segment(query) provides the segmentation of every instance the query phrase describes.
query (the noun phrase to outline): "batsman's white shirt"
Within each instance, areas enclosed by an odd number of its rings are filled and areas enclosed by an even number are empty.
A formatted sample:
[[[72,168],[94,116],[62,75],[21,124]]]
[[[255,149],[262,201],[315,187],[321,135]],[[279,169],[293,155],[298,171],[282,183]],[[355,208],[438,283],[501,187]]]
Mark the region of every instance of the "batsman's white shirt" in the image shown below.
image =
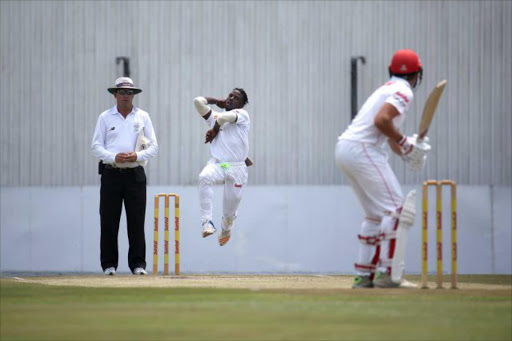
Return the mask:
[[[395,107],[400,114],[393,119],[393,124],[397,129],[402,125],[413,98],[413,93],[408,81],[397,77],[393,77],[380,87],[369,97],[347,129],[339,136],[335,154],[337,164],[348,177],[366,213],[367,218],[381,220],[386,211],[395,211],[402,205],[403,195],[398,181],[388,162],[388,156],[384,148],[387,137],[374,125],[374,119],[384,103],[389,103]]]
[[[237,119],[235,123],[225,122],[220,128],[219,132],[215,138],[211,143],[211,156],[221,162],[243,162],[248,157],[249,149],[249,141],[248,137],[250,128],[250,118],[248,113],[243,109],[235,109],[231,111],[237,114]],[[213,111],[206,121],[209,126],[213,128],[220,113]]]
[[[403,125],[404,117],[408,110],[413,97],[412,90],[408,81],[397,77],[392,77],[389,81],[375,91],[362,106],[357,115],[346,130],[339,138],[371,144],[381,148],[387,140],[387,137],[375,126],[374,121],[376,115],[384,103],[389,103],[395,107],[400,114],[394,118],[393,123],[396,129]]]

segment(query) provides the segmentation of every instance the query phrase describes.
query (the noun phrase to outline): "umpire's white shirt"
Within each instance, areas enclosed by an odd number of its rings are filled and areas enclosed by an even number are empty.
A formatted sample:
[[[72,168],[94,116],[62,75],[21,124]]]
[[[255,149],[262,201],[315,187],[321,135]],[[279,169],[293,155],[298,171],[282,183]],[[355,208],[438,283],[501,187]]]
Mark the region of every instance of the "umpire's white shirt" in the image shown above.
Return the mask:
[[[211,156],[221,162],[244,162],[248,156],[249,150],[249,142],[248,138],[250,127],[250,118],[248,113],[243,109],[234,109],[231,111],[237,113],[237,119],[235,123],[226,122],[221,127],[218,134],[211,143]],[[219,113],[212,110],[212,113],[206,121],[209,126],[213,128]]]
[[[150,147],[137,153],[137,161],[145,161],[158,154],[158,146],[152,123],[148,113],[134,106],[131,112],[127,115],[126,119],[118,112],[117,105],[100,114],[97,123],[94,133],[91,146],[93,154],[105,163],[113,165],[120,168],[132,168],[140,165],[136,162],[128,162],[116,164],[115,159],[116,154],[121,153],[134,152],[138,135],[143,128],[144,134],[150,141]]]
[[[367,100],[363,105],[354,119],[339,139],[346,139],[366,143],[378,147],[382,147],[388,138],[374,125],[374,120],[378,112],[384,103],[389,103],[395,107],[400,114],[393,119],[393,125],[398,129],[403,123],[405,114],[407,113],[413,98],[413,93],[409,82],[399,77],[392,77],[389,81],[377,89]]]

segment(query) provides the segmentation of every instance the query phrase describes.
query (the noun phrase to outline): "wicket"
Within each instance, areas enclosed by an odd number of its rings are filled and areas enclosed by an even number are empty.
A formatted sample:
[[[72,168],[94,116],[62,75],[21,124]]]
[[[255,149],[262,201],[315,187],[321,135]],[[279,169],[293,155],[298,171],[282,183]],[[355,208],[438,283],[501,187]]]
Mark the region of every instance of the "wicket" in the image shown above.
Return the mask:
[[[424,181],[422,186],[423,196],[423,208],[422,231],[422,288],[428,288],[427,284],[428,276],[428,240],[427,236],[428,228],[428,202],[429,186],[435,186],[436,190],[436,221],[437,243],[436,247],[437,251],[437,288],[443,288],[443,272],[442,227],[442,190],[444,185],[450,186],[451,192],[451,289],[457,289],[457,219],[456,196],[456,182],[449,180],[436,181],[436,180]]]
[[[175,207],[175,275],[179,275],[179,195],[174,193],[161,193],[155,195],[154,202],[154,232],[153,255],[153,275],[158,275],[158,236],[159,214],[159,198],[163,196],[165,200],[164,241],[164,270],[163,275],[169,275],[169,207],[170,197],[174,197]]]

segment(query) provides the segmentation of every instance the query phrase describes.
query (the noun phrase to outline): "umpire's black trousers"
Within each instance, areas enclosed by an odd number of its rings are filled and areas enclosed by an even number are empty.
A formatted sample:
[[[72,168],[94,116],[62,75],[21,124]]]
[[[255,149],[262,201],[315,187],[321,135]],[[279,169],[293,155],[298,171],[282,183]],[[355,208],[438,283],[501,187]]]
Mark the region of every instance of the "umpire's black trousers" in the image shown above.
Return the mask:
[[[146,250],[144,227],[146,204],[146,179],[144,168],[140,166],[132,169],[126,169],[104,168],[102,172],[100,195],[100,207],[101,229],[100,253],[101,265],[104,270],[109,267],[118,268],[118,235],[123,200],[127,219],[127,232],[129,244],[128,261],[128,265],[132,271],[138,267],[146,268],[146,262],[145,258]]]

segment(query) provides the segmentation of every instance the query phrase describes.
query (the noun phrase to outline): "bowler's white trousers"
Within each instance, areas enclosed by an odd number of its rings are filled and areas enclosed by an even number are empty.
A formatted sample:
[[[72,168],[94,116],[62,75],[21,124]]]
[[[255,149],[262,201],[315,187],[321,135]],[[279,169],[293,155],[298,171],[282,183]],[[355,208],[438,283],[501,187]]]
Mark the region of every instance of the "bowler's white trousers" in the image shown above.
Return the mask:
[[[212,157],[202,171],[199,176],[200,204],[202,221],[208,220],[212,220],[212,215],[213,207],[212,203],[213,193],[212,185],[224,184],[223,201],[223,217],[230,219],[234,219],[238,208],[242,198],[243,191],[247,183],[248,177],[247,167],[244,162],[226,162],[230,166],[224,169],[218,161]]]
[[[404,199],[401,187],[395,175],[388,162],[388,154],[381,148],[365,143],[341,139],[336,143],[335,156],[336,164],[348,178],[365,212],[365,218],[362,223],[359,238],[360,244],[358,261],[355,265],[358,274],[362,275],[375,272],[377,266],[381,272],[389,269],[394,251],[394,236],[397,225],[397,219],[388,214],[399,212]]]

